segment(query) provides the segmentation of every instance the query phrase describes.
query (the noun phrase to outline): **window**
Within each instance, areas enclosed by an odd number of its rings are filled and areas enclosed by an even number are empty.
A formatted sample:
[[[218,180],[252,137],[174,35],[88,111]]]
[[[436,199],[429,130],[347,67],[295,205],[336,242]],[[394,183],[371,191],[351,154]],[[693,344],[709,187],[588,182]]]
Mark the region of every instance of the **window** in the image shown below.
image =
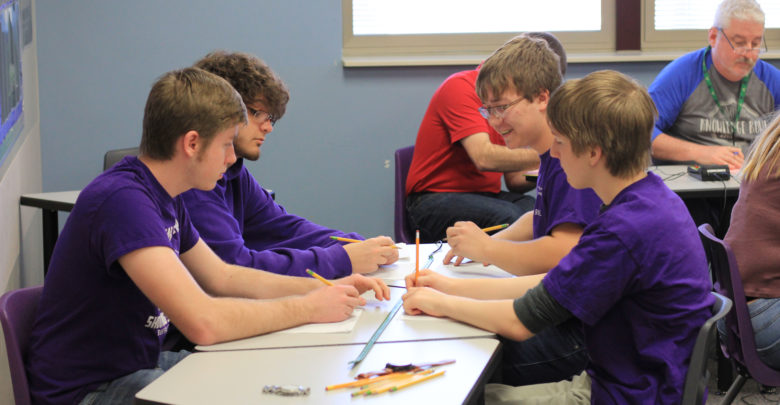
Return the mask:
[[[646,0],[643,17],[645,29],[642,44],[643,51],[679,50],[690,50],[699,48],[706,45],[707,32],[713,23],[715,12],[720,0]],[[773,0],[757,0],[765,14],[765,37],[770,53],[762,58],[780,56],[780,2]]]
[[[518,33],[526,31],[552,31],[566,46],[568,51],[609,51],[614,48],[614,17],[614,0],[549,0],[542,2],[523,0],[482,0],[478,2],[459,0],[342,0],[343,16],[343,59],[345,66],[477,64],[499,46]]]
[[[715,8],[721,0],[547,0],[542,2],[525,0],[483,0],[478,2],[458,0],[342,0],[343,22],[343,38],[342,59],[345,66],[442,65],[456,65],[477,64],[512,36],[524,31],[549,31],[554,33],[565,46],[570,62],[671,60],[686,52],[706,45],[707,29],[711,26]],[[780,2],[776,0],[759,0],[767,17],[766,39],[770,53],[763,57],[780,57]],[[637,50],[616,52],[616,43],[625,43],[626,38],[635,39]]]

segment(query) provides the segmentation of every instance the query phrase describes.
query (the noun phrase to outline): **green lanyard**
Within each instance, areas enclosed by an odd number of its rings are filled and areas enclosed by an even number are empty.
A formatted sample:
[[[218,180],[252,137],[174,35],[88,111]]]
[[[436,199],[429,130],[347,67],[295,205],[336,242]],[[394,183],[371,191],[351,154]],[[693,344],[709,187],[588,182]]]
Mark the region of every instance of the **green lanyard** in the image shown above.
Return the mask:
[[[735,145],[735,138],[736,130],[744,100],[748,83],[750,76],[749,72],[741,81],[737,106],[734,122],[732,126],[732,144]],[[711,96],[713,100],[723,116],[728,118],[719,102],[717,95],[713,87],[711,78],[706,65],[706,58],[707,54],[712,49],[709,45],[702,58],[702,73],[709,90]]]

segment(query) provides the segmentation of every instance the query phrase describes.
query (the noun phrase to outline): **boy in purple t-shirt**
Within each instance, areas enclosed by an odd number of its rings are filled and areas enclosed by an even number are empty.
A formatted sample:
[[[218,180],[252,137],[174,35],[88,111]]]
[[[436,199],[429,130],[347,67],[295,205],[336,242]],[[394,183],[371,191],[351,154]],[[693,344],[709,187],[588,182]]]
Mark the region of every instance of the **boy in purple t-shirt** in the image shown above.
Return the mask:
[[[382,281],[355,275],[336,281],[336,286],[324,287],[319,280],[284,276],[226,264],[207,247],[193,226],[179,194],[191,188],[210,190],[236,158],[232,146],[239,127],[246,122],[246,110],[238,94],[224,79],[200,69],[190,68],[164,74],[152,87],[145,109],[140,157],[128,157],[96,178],[82,191],[56,245],[31,334],[26,361],[32,403],[58,404],[127,403],[141,389],[189,353],[162,352],[161,345],[171,322],[193,343],[208,344],[255,335],[312,322],[343,321],[357,305],[362,305],[361,291],[373,290],[379,299],[389,298],[389,291]]]
[[[539,156],[541,161],[537,182],[537,196],[533,212],[526,213],[508,228],[490,238],[472,222],[458,222],[446,232],[451,249],[443,259],[447,264],[457,255],[456,266],[465,257],[478,261],[492,263],[516,275],[524,275],[545,273],[556,265],[574,246],[585,228],[597,215],[600,201],[592,190],[576,190],[569,185],[557,159],[551,158],[549,151],[554,138],[546,119],[546,110],[551,92],[559,86],[562,80],[555,55],[542,40],[520,36],[509,41],[496,51],[484,62],[476,82],[476,90],[484,105],[481,111],[490,124],[506,138],[507,145],[532,148]],[[503,381],[515,385],[557,381],[581,372],[587,362],[580,322],[572,320],[526,342],[507,342],[502,373]]]
[[[200,59],[194,66],[215,74],[225,79],[239,92],[249,112],[248,123],[240,128],[234,144],[237,162],[230,166],[213,190],[190,190],[182,195],[196,228],[210,248],[226,262],[287,275],[306,276],[305,269],[310,269],[329,279],[347,276],[353,273],[367,273],[377,270],[380,265],[393,263],[399,258],[392,239],[380,236],[356,243],[345,243],[333,240],[332,236],[363,240],[362,235],[330,229],[288,212],[273,200],[268,192],[261,187],[243,163],[260,159],[262,146],[275,124],[284,114],[289,94],[283,82],[263,61],[247,53],[215,51]]]
[[[577,245],[547,274],[504,280],[449,280],[425,270],[416,285],[429,288],[412,288],[413,279],[406,279],[411,290],[403,297],[406,312],[451,317],[517,340],[524,340],[549,327],[575,317],[582,322],[590,361],[585,371],[570,381],[516,387],[494,384],[486,386],[486,403],[615,404],[668,404],[680,402],[687,368],[698,330],[709,316],[713,301],[706,260],[696,228],[682,201],[655,175],[646,171],[650,146],[649,135],[654,123],[655,106],[644,88],[626,76],[614,71],[599,71],[577,80],[569,81],[552,94],[547,113],[555,138],[551,151],[552,156],[558,159],[572,187],[579,189],[592,188],[604,203],[597,218],[586,227]]]

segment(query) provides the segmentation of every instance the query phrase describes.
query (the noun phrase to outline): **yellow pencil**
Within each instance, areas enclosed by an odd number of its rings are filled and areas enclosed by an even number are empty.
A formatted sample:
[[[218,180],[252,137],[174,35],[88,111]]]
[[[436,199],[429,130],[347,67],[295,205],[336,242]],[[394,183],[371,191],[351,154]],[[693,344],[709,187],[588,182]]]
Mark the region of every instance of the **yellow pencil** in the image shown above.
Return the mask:
[[[415,277],[414,281],[416,286],[419,273],[419,258],[420,238],[420,234],[419,230],[416,230],[415,242],[416,246],[416,258],[415,273]]]
[[[445,372],[444,370],[437,373],[432,374],[420,377],[413,380],[397,386],[390,389],[390,391],[396,391],[421,382],[427,380],[443,375]]]
[[[509,224],[499,224],[501,225],[497,225],[480,229],[484,232],[490,232],[496,230],[503,229],[509,226]],[[444,242],[448,241],[447,240],[447,238],[446,237],[441,240]]]
[[[344,242],[352,243],[363,242],[363,241],[355,239],[335,236],[330,236],[331,239],[339,241]],[[392,247],[396,249],[400,249],[400,247],[393,245]]]
[[[313,277],[319,280],[325,284],[329,286],[334,286],[334,284],[330,281],[324,278],[310,269],[306,269],[306,272]]]
[[[365,395],[375,395],[390,391],[390,392],[394,392],[412,385],[443,375],[446,371],[440,371],[440,372],[428,375],[422,376],[416,376],[409,381],[403,383],[398,385],[389,386],[383,387],[376,390],[365,393]]]

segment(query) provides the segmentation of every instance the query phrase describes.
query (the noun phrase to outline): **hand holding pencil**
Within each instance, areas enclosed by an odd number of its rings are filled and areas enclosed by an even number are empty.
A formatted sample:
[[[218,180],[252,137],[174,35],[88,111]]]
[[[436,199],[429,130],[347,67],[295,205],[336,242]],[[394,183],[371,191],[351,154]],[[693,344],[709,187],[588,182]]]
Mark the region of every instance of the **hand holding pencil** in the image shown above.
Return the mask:
[[[448,264],[451,258],[455,256],[466,257],[474,261],[481,262],[488,262],[490,261],[486,254],[487,248],[494,240],[474,223],[469,221],[459,221],[447,229],[447,241],[450,246],[450,251],[445,255],[444,263]],[[461,259],[455,264],[460,264]],[[499,227],[506,227],[504,224]]]
[[[375,271],[382,265],[391,264],[397,261],[399,257],[399,250],[391,238],[384,236],[375,237],[362,241],[351,239],[331,236],[331,239],[337,240],[343,242],[347,242],[343,247],[349,257],[353,273],[367,273]]]

